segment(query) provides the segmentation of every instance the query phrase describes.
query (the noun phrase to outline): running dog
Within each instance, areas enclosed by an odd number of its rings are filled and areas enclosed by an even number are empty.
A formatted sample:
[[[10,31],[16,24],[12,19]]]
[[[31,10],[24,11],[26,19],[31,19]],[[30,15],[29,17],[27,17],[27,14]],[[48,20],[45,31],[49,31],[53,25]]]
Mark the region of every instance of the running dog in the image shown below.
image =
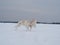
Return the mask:
[[[22,20],[17,23],[16,28],[16,29],[20,26],[22,25],[26,27],[27,29],[31,31],[32,28],[35,27],[36,27],[36,23],[37,21],[35,19],[31,21],[26,20]]]

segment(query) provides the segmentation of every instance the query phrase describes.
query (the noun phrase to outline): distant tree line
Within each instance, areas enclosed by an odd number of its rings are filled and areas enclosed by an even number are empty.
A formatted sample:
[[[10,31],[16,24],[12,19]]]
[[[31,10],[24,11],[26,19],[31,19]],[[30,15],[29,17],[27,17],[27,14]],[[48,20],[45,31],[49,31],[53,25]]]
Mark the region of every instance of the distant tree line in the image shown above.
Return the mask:
[[[50,23],[44,22],[37,22],[37,24],[60,24],[60,22],[54,22]],[[0,21],[0,23],[18,23],[18,21]]]

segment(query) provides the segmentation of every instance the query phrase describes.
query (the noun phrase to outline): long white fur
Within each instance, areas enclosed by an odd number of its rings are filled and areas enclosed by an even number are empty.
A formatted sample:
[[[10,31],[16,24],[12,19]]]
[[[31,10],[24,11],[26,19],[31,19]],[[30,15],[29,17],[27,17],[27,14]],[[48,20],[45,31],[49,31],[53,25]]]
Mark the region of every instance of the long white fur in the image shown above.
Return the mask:
[[[27,29],[31,31],[32,28],[35,27],[36,27],[36,23],[37,21],[35,19],[31,21],[26,20],[22,20],[17,23],[16,28],[16,29],[20,26],[22,26],[20,25],[26,26]]]

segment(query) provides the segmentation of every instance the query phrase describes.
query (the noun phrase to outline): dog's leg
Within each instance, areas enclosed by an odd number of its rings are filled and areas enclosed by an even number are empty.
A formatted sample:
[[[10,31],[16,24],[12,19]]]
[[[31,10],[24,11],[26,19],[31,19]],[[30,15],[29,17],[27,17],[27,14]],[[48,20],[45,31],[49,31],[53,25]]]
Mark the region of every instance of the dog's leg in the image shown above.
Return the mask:
[[[28,28],[30,27],[26,26],[27,28],[26,32],[30,29]]]
[[[15,29],[16,31],[21,24],[19,22],[15,27],[17,29]]]
[[[31,25],[29,31],[33,30],[32,29],[32,26]]]

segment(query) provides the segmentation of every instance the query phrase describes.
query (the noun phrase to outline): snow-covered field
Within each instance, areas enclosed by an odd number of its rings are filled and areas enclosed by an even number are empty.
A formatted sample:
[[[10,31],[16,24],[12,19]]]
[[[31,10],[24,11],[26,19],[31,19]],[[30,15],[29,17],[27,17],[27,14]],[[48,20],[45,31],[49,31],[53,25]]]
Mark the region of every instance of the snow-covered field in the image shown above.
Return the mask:
[[[33,28],[32,31],[27,31],[26,33],[26,28],[23,26],[19,27],[18,30],[15,30],[16,23],[0,23],[0,45],[60,45],[60,25],[46,24],[37,24],[36,28]]]

